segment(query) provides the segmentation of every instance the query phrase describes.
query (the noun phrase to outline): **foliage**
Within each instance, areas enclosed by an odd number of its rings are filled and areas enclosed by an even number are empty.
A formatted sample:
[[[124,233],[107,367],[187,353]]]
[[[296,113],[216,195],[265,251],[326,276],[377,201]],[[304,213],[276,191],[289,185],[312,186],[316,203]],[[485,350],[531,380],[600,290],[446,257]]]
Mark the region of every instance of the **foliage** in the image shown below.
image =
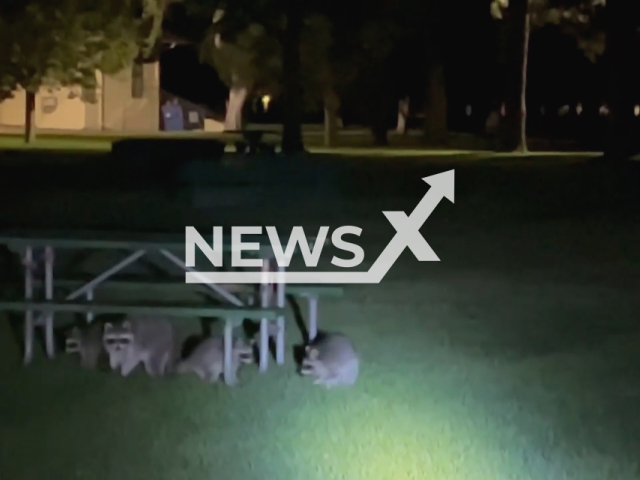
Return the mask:
[[[114,0],[107,2],[94,2],[90,0],[33,0],[28,3],[8,0],[0,8],[0,40],[3,46],[0,56],[0,95],[8,97],[18,86],[35,93],[42,86],[62,86],[77,85],[89,88],[96,86],[96,70],[114,74],[129,65],[138,57],[150,53],[161,30],[162,0]]]
[[[233,24],[239,29],[235,31],[231,29],[225,14],[223,18],[213,24],[203,40],[200,51],[201,60],[214,66],[223,81],[229,86],[242,86],[250,89],[257,86],[266,88],[273,87],[279,77],[281,69],[281,46],[277,39],[268,33],[263,24],[257,22],[249,21],[243,25]]]
[[[529,0],[529,10],[532,26],[539,27],[551,24],[556,25],[564,32],[575,39],[578,47],[591,61],[595,61],[604,52],[605,44],[605,39],[602,10],[605,5],[605,0]],[[509,4],[508,0],[493,0],[491,6],[491,15],[497,19],[502,19]]]
[[[332,88],[334,81],[334,70],[331,65],[330,52],[334,43],[330,21],[326,16],[319,14],[309,14],[304,20],[301,42],[301,70],[304,96],[306,105],[317,106],[322,99],[327,89]]]
[[[215,20],[207,32],[201,45],[200,54],[201,60],[212,65],[217,71],[223,81],[229,86],[240,86],[252,89],[266,89],[274,96],[279,93],[282,74],[282,37],[285,26],[284,18],[275,8],[265,13],[265,8],[254,4],[252,9],[240,8],[244,2],[238,1],[217,9],[212,16]],[[332,42],[329,21],[321,15],[312,14],[305,16],[301,44],[301,66],[306,96],[305,100],[310,103],[321,97],[321,93],[329,79],[328,50]]]
[[[185,4],[190,14],[214,19],[205,35],[201,45],[201,60],[214,66],[223,81],[229,86],[244,86],[254,89],[267,88],[272,95],[278,95],[282,76],[282,42],[286,21],[284,5],[278,0],[231,0],[224,2],[205,0],[187,0]],[[307,106],[318,106],[328,89],[337,91],[388,57],[403,30],[397,23],[384,16],[354,19],[335,14],[329,6],[323,4],[318,6],[307,5],[300,48],[303,89]]]

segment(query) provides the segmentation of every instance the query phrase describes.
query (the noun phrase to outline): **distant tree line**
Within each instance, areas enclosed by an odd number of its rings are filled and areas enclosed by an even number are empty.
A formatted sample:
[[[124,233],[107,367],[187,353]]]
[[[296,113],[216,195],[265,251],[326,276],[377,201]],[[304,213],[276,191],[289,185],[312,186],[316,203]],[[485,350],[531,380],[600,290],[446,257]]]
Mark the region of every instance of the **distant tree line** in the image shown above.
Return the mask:
[[[163,0],[111,0],[103,2],[88,0],[4,0],[0,6],[0,100],[11,96],[19,86],[26,91],[25,141],[32,141],[35,134],[35,96],[41,87],[78,86],[86,88],[96,88],[96,70],[108,73],[115,73],[143,58],[152,51],[161,32],[163,7]]]
[[[114,72],[145,59],[157,46],[163,26],[198,45],[201,62],[212,65],[229,88],[225,125],[228,130],[242,129],[245,121],[241,112],[250,98],[265,92],[279,99],[283,113],[283,151],[297,152],[303,149],[301,125],[305,109],[321,107],[325,113],[325,137],[328,145],[334,144],[342,98],[355,97],[377,144],[387,144],[388,113],[400,110],[400,118],[409,111],[405,93],[418,81],[423,87],[424,145],[443,146],[449,141],[445,71],[451,28],[461,14],[454,2],[402,0],[324,0],[113,0],[98,3],[86,0],[6,0],[0,7],[0,97],[7,97],[19,86],[27,91],[26,137],[32,138],[34,96],[40,87],[50,85],[70,85],[95,86],[95,71]],[[639,50],[640,2],[621,0],[488,0],[487,6],[500,31],[499,51],[500,69],[498,90],[492,115],[497,122],[497,149],[526,151],[526,85],[530,31],[551,23],[562,29],[592,61],[604,56],[610,72],[608,104],[611,111],[606,153],[613,158],[627,158],[634,153],[632,124],[633,112],[631,80]],[[496,114],[503,106],[505,115]]]

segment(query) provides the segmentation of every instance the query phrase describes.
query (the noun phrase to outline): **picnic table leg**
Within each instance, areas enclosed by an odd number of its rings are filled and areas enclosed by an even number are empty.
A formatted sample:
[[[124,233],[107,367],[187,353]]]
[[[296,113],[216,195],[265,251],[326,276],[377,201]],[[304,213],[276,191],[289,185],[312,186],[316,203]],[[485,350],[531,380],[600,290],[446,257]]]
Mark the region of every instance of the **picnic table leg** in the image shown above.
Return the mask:
[[[24,356],[23,360],[25,365],[31,362],[33,355],[34,323],[32,310],[25,311],[24,332]],[[33,298],[33,250],[31,246],[27,246],[24,254],[23,261],[25,280],[25,300],[30,302]]]
[[[237,381],[233,372],[232,366],[233,342],[232,336],[233,330],[233,326],[230,320],[228,318],[225,323],[224,332],[224,370],[223,375],[225,384],[230,386],[234,385]]]
[[[53,248],[48,245],[45,249],[45,294],[46,300],[50,301],[53,300],[53,274],[54,252]],[[45,338],[46,352],[49,358],[53,358],[55,355],[54,328],[53,330],[54,318],[54,312],[47,312],[45,319]]]
[[[285,361],[285,318],[283,314],[277,317],[276,356],[276,363],[279,365],[283,365]],[[283,277],[280,282],[276,284],[277,307],[284,309],[286,300],[285,293],[285,285]],[[285,270],[284,266],[278,266],[278,273],[284,274]]]
[[[93,290],[88,290],[86,294],[86,300],[89,302],[93,301],[94,297],[93,292],[94,294]],[[87,312],[86,317],[86,319],[87,323],[91,323],[93,321],[94,317],[94,316],[93,312]]]
[[[259,358],[259,372],[266,372],[268,366],[269,344],[269,320],[263,317],[260,321],[260,335]],[[260,293],[261,307],[266,309],[269,305],[269,278],[270,261],[265,259],[263,262],[262,271],[262,277],[260,287]]]
[[[314,296],[307,296],[308,304],[308,329],[309,341],[313,341],[316,337],[318,332],[317,325],[318,303],[318,297]]]

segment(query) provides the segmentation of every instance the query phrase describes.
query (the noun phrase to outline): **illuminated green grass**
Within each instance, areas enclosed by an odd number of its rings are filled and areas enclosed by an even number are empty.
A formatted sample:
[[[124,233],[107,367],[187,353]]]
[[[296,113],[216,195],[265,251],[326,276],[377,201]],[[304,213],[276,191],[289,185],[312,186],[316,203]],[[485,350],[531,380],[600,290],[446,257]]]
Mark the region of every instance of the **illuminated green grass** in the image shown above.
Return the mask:
[[[639,334],[637,320],[640,303],[635,286],[640,260],[637,250],[640,232],[637,222],[617,222],[616,212],[588,210],[578,217],[556,209],[569,198],[583,198],[584,192],[549,200],[573,173],[552,184],[556,170],[542,170],[535,182],[521,172],[459,168],[455,205],[440,205],[422,231],[442,262],[423,264],[406,251],[380,285],[349,286],[345,298],[320,302],[320,327],[347,332],[362,356],[361,378],[355,388],[326,391],[297,376],[290,355],[282,368],[272,363],[264,376],[252,368],[240,372],[241,385],[234,389],[203,384],[195,376],[153,380],[140,372],[129,378],[80,370],[76,359],[63,356],[50,362],[40,356],[29,368],[21,367],[18,350],[5,321],[0,323],[0,473],[8,479],[81,478],[96,480],[182,479],[377,480],[638,480],[640,441]],[[324,206],[332,225],[365,223],[368,266],[394,233],[379,210],[396,208],[389,198]],[[89,199],[69,191],[64,208],[86,208]],[[288,350],[300,335],[290,321]],[[49,198],[46,193],[31,199],[37,210]],[[118,207],[116,196],[95,203]],[[296,218],[308,220],[309,212],[301,210]],[[121,209],[133,210],[134,201]]]
[[[88,137],[90,138],[65,136],[55,137],[50,136],[48,137],[38,138],[33,142],[26,144],[21,136],[11,135],[0,135],[0,150],[12,149],[23,150],[49,150],[88,151],[111,151],[112,140],[108,138],[98,138]]]
[[[355,389],[325,391],[296,376],[290,359],[285,367],[272,366],[265,376],[251,370],[241,372],[242,385],[235,389],[203,384],[194,377],[152,380],[141,373],[125,380],[114,375],[83,372],[72,357],[49,362],[42,358],[26,370],[18,364],[16,348],[2,323],[1,404],[0,464],[8,478],[67,478],[71,475],[95,479],[179,478],[208,479],[224,472],[225,478],[250,479],[437,479],[635,479],[634,452],[638,452],[637,420],[629,416],[626,433],[610,422],[629,409],[638,394],[623,367],[639,360],[636,346],[640,336],[614,338],[593,348],[564,349],[570,338],[554,338],[555,346],[564,352],[540,355],[540,338],[513,323],[534,321],[536,313],[518,314],[520,308],[545,291],[535,285],[510,282],[487,274],[477,295],[468,293],[469,282],[385,282],[379,287],[353,287],[347,300],[323,302],[322,317],[324,327],[343,330],[354,338],[363,359],[362,376]],[[570,288],[563,293],[563,302],[586,314],[596,303],[585,300],[596,293],[588,288],[579,291]],[[489,309],[491,293],[516,299],[497,309]],[[530,331],[554,331],[549,321],[544,321]],[[535,310],[541,317],[554,311],[549,303]],[[515,344],[509,326],[524,337]],[[36,462],[31,452],[40,452]],[[431,302],[420,301],[427,294]]]

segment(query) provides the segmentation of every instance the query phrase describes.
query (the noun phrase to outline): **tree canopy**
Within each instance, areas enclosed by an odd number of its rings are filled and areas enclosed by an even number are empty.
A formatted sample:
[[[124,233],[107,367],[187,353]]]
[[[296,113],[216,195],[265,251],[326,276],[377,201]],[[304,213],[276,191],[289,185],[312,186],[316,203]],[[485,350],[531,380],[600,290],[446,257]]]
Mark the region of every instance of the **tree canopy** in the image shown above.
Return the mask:
[[[595,61],[605,51],[605,35],[603,10],[607,0],[529,0],[529,11],[532,27],[539,27],[550,25],[556,25],[566,34],[575,39],[578,47],[591,61]],[[502,19],[509,5],[509,0],[493,0],[491,4],[491,14],[496,19]]]
[[[184,0],[188,15],[211,19],[209,27],[201,39],[201,60],[212,65],[227,85],[264,86],[277,95],[281,84],[282,74],[282,45],[286,19],[283,2],[279,0],[262,0],[258,2],[248,2],[244,0],[231,0],[224,2],[209,0]],[[317,103],[322,97],[329,85],[337,89],[355,79],[358,73],[387,57],[404,31],[393,19],[383,16],[364,15],[356,19],[350,18],[347,23],[341,10],[342,17],[337,16],[329,4],[308,4],[304,12],[303,27],[300,44],[302,78],[306,103]]]
[[[0,56],[0,95],[7,97],[19,87],[34,94],[42,86],[60,86],[77,85],[94,88],[96,81],[96,70],[114,74],[129,65],[138,57],[151,51],[161,30],[162,0],[118,0],[106,2],[96,2],[88,0],[32,0],[28,3],[15,0],[6,0],[0,7],[0,40],[3,46]]]

